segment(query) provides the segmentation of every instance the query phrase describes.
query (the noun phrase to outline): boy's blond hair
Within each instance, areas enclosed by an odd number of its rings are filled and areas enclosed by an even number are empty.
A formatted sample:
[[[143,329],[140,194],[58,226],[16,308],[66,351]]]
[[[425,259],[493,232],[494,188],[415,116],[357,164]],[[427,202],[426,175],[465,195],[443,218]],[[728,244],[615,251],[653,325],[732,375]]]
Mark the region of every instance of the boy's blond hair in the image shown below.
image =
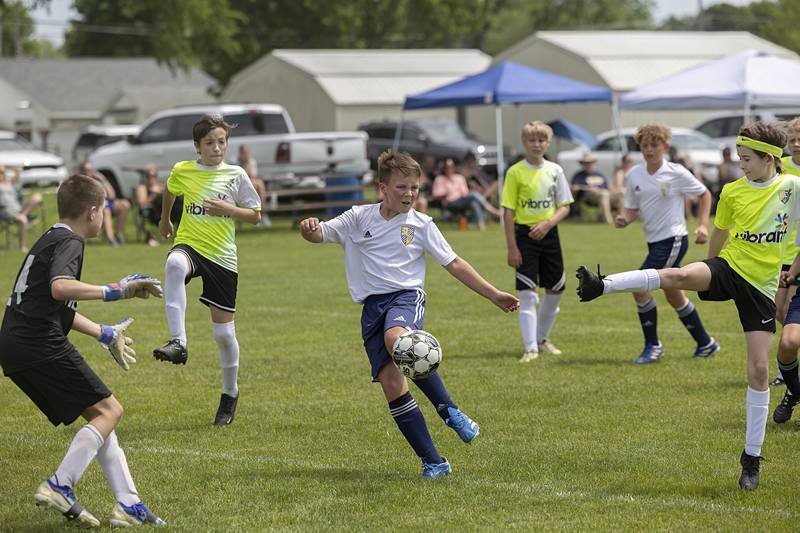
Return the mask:
[[[788,122],[787,127],[788,130],[794,132],[800,132],[800,117],[795,117],[795,118]]]
[[[378,163],[378,174],[380,183],[388,184],[392,173],[397,172],[404,176],[420,178],[422,174],[421,167],[417,162],[410,154],[403,152],[398,152],[388,149],[379,156]]]
[[[530,121],[523,126],[521,136],[523,140],[530,138],[544,138],[549,143],[553,137],[553,129],[547,124],[538,120],[536,121]]]
[[[658,123],[648,123],[637,128],[634,137],[635,142],[640,146],[646,143],[667,144],[671,138],[671,130],[662,124]]]

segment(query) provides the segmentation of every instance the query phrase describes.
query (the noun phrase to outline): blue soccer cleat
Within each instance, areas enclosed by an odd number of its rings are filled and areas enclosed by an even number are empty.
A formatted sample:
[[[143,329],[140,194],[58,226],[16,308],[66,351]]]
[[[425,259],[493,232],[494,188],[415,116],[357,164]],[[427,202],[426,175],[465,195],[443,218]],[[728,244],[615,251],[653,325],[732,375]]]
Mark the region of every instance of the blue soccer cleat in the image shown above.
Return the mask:
[[[443,457],[442,458],[443,462],[434,464],[426,463],[423,459],[423,479],[435,479],[449,474],[452,470],[450,463]]]
[[[74,495],[72,488],[66,485],[58,485],[47,479],[38,487],[34,497],[37,506],[45,505],[58,511],[64,515],[68,520],[77,520],[84,528],[100,528],[100,521],[81,506]]]
[[[646,364],[655,363],[664,356],[664,347],[660,344],[656,345],[646,344],[640,355],[636,358],[635,363],[638,364]]]
[[[112,512],[109,524],[113,527],[126,527],[137,526],[145,524],[151,524],[157,526],[166,526],[166,522],[155,515],[141,502],[128,506],[118,502]]]
[[[711,338],[711,342],[707,345],[702,347],[698,346],[695,351],[693,355],[694,358],[706,358],[711,356],[718,352],[721,348],[718,342]]]
[[[478,424],[472,420],[466,415],[458,409],[453,407],[448,407],[447,411],[448,416],[445,420],[445,424],[454,430],[465,443],[470,443],[473,439],[479,435],[480,431]]]

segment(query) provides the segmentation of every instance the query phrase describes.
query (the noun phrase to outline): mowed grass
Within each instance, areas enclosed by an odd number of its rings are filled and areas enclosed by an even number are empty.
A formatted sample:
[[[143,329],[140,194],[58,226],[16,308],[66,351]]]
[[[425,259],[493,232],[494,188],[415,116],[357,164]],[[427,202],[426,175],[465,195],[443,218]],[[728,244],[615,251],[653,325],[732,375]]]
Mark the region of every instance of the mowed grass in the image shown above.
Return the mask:
[[[632,297],[616,294],[584,305],[577,302],[573,273],[578,264],[601,264],[605,273],[638,267],[646,251],[639,224],[622,231],[597,224],[565,223],[561,228],[569,283],[551,339],[565,352],[524,365],[517,362],[522,350],[516,314],[504,314],[429,262],[426,326],[444,344],[442,375],[457,404],[481,425],[481,436],[468,446],[443,424],[421,392],[412,387],[440,450],[454,466],[452,476],[433,482],[422,481],[420,464],[395,426],[378,385],[370,383],[369,368],[360,340],[360,308],[348,296],[340,247],[307,244],[287,224],[268,233],[249,228],[238,236],[240,276],[236,323],[241,352],[239,412],[232,426],[221,429],[210,425],[219,399],[220,370],[207,309],[197,301],[202,283],[194,280],[188,287],[189,362],[184,368],[155,361],[149,353],[168,338],[162,301],[83,302],[78,310],[95,320],[110,324],[131,314],[139,362],[127,374],[93,340],[75,333],[71,338],[126,408],[118,433],[143,501],[177,531],[336,530],[796,530],[800,514],[797,488],[800,477],[800,429],[792,422],[782,426],[768,423],[760,490],[749,494],[738,489],[739,457],[744,444],[745,344],[733,303],[696,303],[709,330],[724,348],[711,360],[692,360],[694,343],[659,293],[660,332],[667,356],[658,364],[639,368],[631,363],[643,344]],[[33,491],[58,465],[78,425],[54,429],[9,379],[0,379],[0,530],[61,530],[65,519],[33,506]],[[133,271],[162,276],[166,248],[132,244],[113,249],[97,241],[86,247],[83,280],[100,283],[116,280]],[[442,226],[455,250],[499,288],[514,289],[501,228],[495,225],[484,234]],[[92,465],[75,490],[82,503],[106,524],[114,502],[97,464]],[[22,256],[16,252],[0,253],[1,290],[10,291]],[[706,248],[692,245],[687,260],[701,259]],[[772,409],[784,391],[772,392]]]

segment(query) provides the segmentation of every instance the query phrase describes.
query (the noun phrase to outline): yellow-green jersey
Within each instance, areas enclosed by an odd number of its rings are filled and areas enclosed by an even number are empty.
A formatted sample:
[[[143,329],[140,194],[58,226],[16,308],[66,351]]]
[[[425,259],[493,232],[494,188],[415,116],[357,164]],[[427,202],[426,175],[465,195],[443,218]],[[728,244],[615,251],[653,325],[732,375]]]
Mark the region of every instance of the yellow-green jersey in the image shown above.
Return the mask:
[[[791,237],[786,240],[783,264],[791,264],[798,253],[800,253],[800,247],[796,246],[795,242],[797,234],[797,224],[792,222],[790,236]],[[800,166],[794,163],[792,156],[788,156],[781,159],[784,173],[800,176]]]
[[[717,228],[730,231],[729,239],[719,255],[734,270],[758,290],[774,300],[784,253],[784,241],[789,238],[788,232],[789,224],[796,217],[800,183],[795,176],[780,174],[763,183],[753,182],[744,177],[725,185],[722,190],[718,204],[714,223]]]
[[[503,188],[502,201],[503,207],[514,211],[514,219],[517,224],[532,226],[551,217],[559,207],[573,203],[573,198],[562,168],[557,164],[544,160],[542,166],[536,166],[523,159],[510,167],[507,171]]]
[[[183,161],[175,164],[167,181],[167,188],[171,194],[184,196],[183,212],[174,243],[188,245],[205,258],[233,272],[237,272],[237,252],[235,242],[235,220],[227,216],[213,216],[207,213],[203,201],[211,199],[222,200],[240,207],[261,211],[260,199],[245,171],[241,167],[224,163],[213,167],[204,166],[195,161]]]

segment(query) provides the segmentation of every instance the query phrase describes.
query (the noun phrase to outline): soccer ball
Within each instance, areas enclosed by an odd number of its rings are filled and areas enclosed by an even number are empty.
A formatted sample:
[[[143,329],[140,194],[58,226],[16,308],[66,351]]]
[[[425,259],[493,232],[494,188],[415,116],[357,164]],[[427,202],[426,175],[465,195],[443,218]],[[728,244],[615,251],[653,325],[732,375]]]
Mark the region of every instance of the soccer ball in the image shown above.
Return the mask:
[[[441,362],[442,352],[439,342],[433,335],[421,330],[403,332],[397,339],[393,346],[392,359],[404,375],[413,379],[418,379],[426,377],[435,371]]]

